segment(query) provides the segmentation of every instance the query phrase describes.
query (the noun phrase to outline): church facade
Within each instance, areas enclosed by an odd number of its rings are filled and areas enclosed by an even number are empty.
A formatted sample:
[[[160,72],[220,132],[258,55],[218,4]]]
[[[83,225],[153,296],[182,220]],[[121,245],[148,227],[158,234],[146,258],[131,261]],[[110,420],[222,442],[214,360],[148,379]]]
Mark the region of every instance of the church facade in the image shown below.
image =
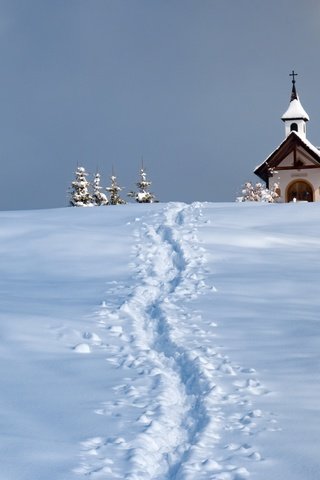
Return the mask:
[[[289,107],[282,117],[285,128],[285,138],[278,148],[271,153],[266,160],[255,169],[254,173],[263,180],[265,181],[268,188],[272,189],[276,187],[278,193],[283,202],[307,201],[309,202],[320,201],[320,150],[307,140],[306,133],[306,125],[309,120],[309,116],[303,108],[296,90],[295,81],[295,73],[292,71],[292,89]]]

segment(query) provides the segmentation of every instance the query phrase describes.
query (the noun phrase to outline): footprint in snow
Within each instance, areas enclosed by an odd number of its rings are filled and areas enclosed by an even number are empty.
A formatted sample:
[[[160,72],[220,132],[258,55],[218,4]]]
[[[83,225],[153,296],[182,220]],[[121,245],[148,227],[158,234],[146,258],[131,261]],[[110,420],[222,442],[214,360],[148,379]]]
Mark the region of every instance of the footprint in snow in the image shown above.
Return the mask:
[[[253,395],[260,396],[260,395],[264,395],[269,393],[269,390],[262,386],[260,382],[258,380],[254,379],[249,379],[243,382],[235,382],[234,385],[240,391],[247,391]]]
[[[89,332],[84,332],[83,334],[83,338],[87,340],[90,340],[90,343],[93,345],[101,345],[102,341],[100,337],[97,334]]]
[[[86,354],[91,353],[91,350],[90,345],[89,345],[85,343],[81,343],[73,347],[73,350],[77,353]]]

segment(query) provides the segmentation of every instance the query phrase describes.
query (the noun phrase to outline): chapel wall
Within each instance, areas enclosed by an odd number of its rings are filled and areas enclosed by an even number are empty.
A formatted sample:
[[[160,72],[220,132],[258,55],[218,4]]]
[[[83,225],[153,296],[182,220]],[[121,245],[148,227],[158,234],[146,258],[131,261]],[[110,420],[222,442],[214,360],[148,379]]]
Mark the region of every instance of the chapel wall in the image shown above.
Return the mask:
[[[269,187],[271,190],[275,183],[279,185],[281,192],[281,197],[284,202],[285,200],[285,195],[288,185],[292,183],[293,181],[304,180],[308,182],[312,185],[314,194],[314,201],[320,201],[320,167],[319,169],[301,170],[292,170],[280,171],[269,179]]]

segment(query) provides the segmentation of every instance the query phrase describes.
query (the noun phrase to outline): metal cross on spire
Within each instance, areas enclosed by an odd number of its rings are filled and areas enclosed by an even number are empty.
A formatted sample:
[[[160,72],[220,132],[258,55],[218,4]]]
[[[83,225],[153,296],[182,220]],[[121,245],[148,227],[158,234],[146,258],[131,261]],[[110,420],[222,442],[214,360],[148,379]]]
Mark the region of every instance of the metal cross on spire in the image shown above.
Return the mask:
[[[294,72],[294,71],[293,69],[291,74],[288,75],[293,77],[293,79],[292,77],[292,82],[294,85],[295,81],[295,77],[294,79],[295,76],[298,76],[298,74]]]
[[[292,70],[292,73],[288,75],[292,77],[292,90],[291,97],[290,101],[297,99],[297,94],[295,86],[295,76],[299,75],[293,71],[295,70]]]

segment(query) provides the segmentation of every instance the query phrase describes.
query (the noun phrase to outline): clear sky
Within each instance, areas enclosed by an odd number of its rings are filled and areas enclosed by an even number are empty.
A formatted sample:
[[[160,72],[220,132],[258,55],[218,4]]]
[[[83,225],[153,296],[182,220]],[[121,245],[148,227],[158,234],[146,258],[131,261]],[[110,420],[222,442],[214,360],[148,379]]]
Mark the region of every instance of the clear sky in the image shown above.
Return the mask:
[[[315,0],[91,0],[0,0],[0,48],[1,70],[0,85],[0,146],[1,174],[0,209],[44,208],[67,205],[66,191],[73,179],[77,164],[85,166],[89,172],[101,171],[103,185],[108,185],[113,164],[120,184],[132,191],[137,180],[142,155],[155,192],[161,201],[233,201],[242,183],[252,177],[252,170],[284,139],[284,127],[280,118],[288,106],[291,86],[289,74],[294,68],[298,73],[296,86],[303,106],[310,116],[307,135],[312,144],[320,145],[320,90],[319,86],[320,4]]]

